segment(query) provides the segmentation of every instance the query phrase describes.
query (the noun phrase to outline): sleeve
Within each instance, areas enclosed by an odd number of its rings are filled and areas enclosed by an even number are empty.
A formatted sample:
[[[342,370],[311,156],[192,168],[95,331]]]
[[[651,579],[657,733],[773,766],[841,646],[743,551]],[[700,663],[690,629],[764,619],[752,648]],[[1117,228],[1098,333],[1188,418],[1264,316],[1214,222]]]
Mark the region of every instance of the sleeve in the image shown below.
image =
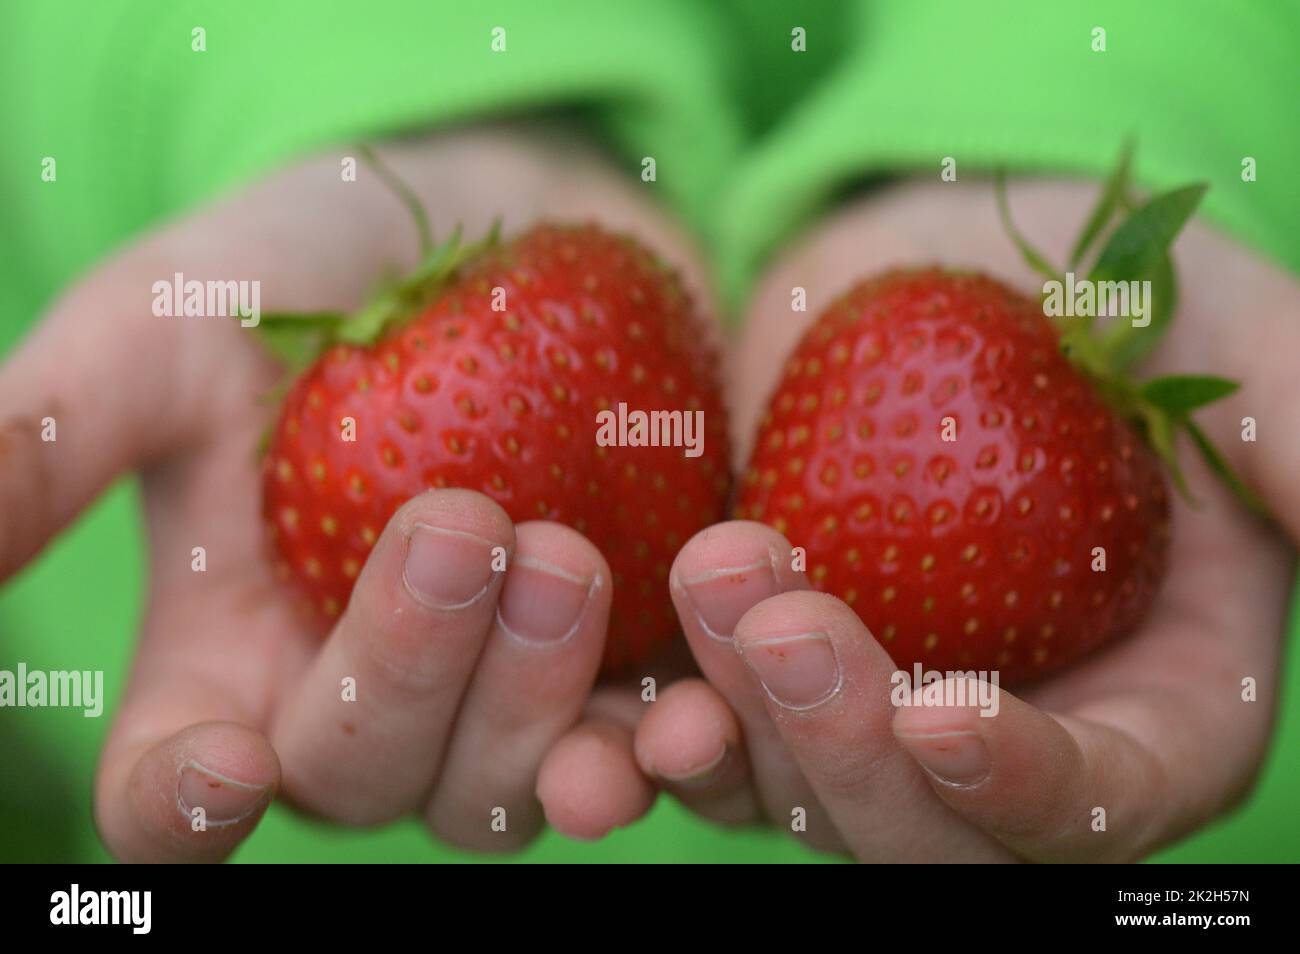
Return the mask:
[[[565,110],[588,118],[637,175],[644,155],[656,158],[656,189],[691,224],[703,231],[740,144],[741,125],[729,97],[724,21],[712,7],[687,0],[499,0],[490,4],[449,0],[370,0],[364,3],[321,4],[304,0],[73,0],[58,4],[21,0],[0,10],[0,30],[12,40],[12,75],[25,78],[0,90],[13,149],[0,156],[0,195],[24,239],[14,277],[51,289],[91,262],[123,236],[315,147],[500,115]],[[39,165],[45,155],[57,160],[58,189],[40,181]]]
[[[1300,6],[1291,0],[1268,0],[1247,4],[1199,0],[1100,0],[1087,4],[992,0],[976,4],[923,0],[854,0],[839,27],[849,39],[807,31],[807,53],[786,52],[787,57],[835,56],[839,62],[819,87],[793,104],[748,162],[725,198],[718,225],[723,286],[739,298],[762,261],[790,231],[805,223],[846,187],[875,175],[938,174],[943,157],[956,158],[959,175],[1003,166],[1026,173],[1103,175],[1129,135],[1138,139],[1135,175],[1145,186],[1166,188],[1197,180],[1211,183],[1203,214],[1293,270],[1300,270],[1300,195],[1292,174],[1300,147],[1300,126],[1295,119]],[[779,27],[787,38],[798,11],[788,11]],[[1256,180],[1243,180],[1243,162],[1254,159]]]

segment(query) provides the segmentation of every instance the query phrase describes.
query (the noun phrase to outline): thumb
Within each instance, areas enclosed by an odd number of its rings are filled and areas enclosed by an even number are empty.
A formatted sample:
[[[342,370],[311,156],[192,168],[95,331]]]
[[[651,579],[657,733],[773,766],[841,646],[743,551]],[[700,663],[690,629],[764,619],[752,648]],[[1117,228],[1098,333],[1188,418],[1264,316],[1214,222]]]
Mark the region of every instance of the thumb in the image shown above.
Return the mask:
[[[180,369],[180,331],[175,322],[153,316],[150,307],[152,280],[165,273],[158,260],[135,252],[85,280],[63,299],[0,369],[0,527],[0,581],[15,572],[119,474],[134,467],[176,440],[183,420],[174,380]]]
[[[1022,857],[1034,861],[1130,861],[1155,847],[1169,800],[1165,776],[1157,759],[1133,738],[1110,726],[1074,717],[1055,717],[995,687],[988,706],[925,704],[921,698],[976,699],[974,680],[951,679],[917,690],[911,706],[900,707],[893,719],[894,736],[923,768],[936,794],[958,813]]]

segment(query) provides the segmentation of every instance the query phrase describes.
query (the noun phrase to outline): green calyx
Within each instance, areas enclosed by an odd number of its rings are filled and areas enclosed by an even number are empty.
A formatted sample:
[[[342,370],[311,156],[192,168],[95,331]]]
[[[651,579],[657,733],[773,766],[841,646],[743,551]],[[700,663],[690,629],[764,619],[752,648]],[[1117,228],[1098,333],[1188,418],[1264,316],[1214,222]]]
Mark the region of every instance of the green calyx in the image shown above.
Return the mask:
[[[496,246],[499,242],[500,222],[495,223],[483,240],[464,244],[459,225],[445,241],[435,245],[426,211],[413,191],[382,163],[370,148],[362,145],[357,148],[364,162],[378,175],[408,209],[418,230],[422,259],[410,273],[381,288],[369,302],[353,314],[327,312],[303,314],[277,313],[263,315],[256,331],[263,343],[280,361],[291,375],[296,375],[329,348],[339,344],[369,345],[416,316],[442,293],[465,265]]]
[[[1176,304],[1177,284],[1169,249],[1209,188],[1195,183],[1139,202],[1131,192],[1132,143],[1127,143],[1070,252],[1068,267],[1064,272],[1053,267],[1017,229],[1011,219],[1003,173],[996,175],[996,197],[1004,228],[1030,268],[1044,277],[1044,314],[1057,326],[1062,353],[1093,380],[1105,400],[1138,428],[1167,467],[1182,495],[1194,503],[1177,459],[1176,438],[1185,433],[1210,467],[1254,512],[1265,513],[1261,502],[1242,482],[1191,417],[1192,412],[1237,391],[1238,383],[1214,376],[1174,375],[1136,381],[1128,371],[1149,353],[1168,330]],[[1101,319],[1110,326],[1101,331],[1095,326],[1104,288],[1108,303],[1122,300],[1130,314]],[[1109,228],[1109,235],[1082,278],[1078,277],[1091,249]],[[1131,314],[1135,301],[1142,301],[1141,314]],[[1081,299],[1084,309],[1073,307]]]

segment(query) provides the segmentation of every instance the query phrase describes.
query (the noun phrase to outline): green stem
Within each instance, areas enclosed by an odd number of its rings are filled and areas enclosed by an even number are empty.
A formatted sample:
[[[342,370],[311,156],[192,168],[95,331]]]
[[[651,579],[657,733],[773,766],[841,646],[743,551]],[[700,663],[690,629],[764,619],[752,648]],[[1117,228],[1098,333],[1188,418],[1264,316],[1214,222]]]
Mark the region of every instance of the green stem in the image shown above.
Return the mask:
[[[406,207],[414,220],[418,231],[421,257],[427,257],[434,248],[432,228],[426,211],[419,199],[407,184],[383,163],[375,152],[367,144],[361,143],[356,146],[363,160],[385,183]]]
[[[1005,171],[1000,169],[995,174],[995,193],[998,210],[1004,229],[1017,247],[1026,263],[1035,271],[1049,280],[1059,280],[1060,272],[1049,263],[1045,258],[1025,237],[1017,228],[1012,220],[1007,196]]]

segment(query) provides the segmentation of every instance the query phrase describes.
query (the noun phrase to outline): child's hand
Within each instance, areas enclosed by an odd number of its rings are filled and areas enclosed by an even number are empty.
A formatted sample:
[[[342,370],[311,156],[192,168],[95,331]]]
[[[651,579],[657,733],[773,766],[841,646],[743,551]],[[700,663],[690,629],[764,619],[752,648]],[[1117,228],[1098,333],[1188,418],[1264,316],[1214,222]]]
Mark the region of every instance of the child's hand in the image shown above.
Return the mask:
[[[257,403],[276,385],[279,373],[238,319],[154,317],[151,286],[180,272],[200,280],[261,280],[263,311],[355,308],[385,268],[413,260],[417,236],[403,205],[363,166],[358,182],[341,180],[344,152],[304,163],[145,238],[77,285],[0,372],[0,580],[16,571],[118,475],[140,468],[149,535],[150,593],[133,672],[100,764],[95,797],[96,822],[112,853],[128,861],[222,859],[250,833],[276,792],[311,813],[349,824],[373,824],[416,812],[441,839],[481,850],[515,849],[533,838],[544,821],[533,793],[543,756],[566,732],[611,734],[628,748],[632,732],[607,722],[576,728],[601,659],[611,591],[609,569],[594,547],[573,530],[539,521],[515,526],[489,498],[467,491],[432,492],[412,500],[390,521],[362,572],[347,611],[324,644],[302,624],[265,556],[255,452],[271,411]],[[705,291],[684,240],[619,173],[570,140],[534,129],[467,131],[384,151],[420,195],[440,232],[461,221],[469,235],[481,234],[503,213],[509,230],[543,215],[587,219],[634,232],[683,269],[694,294]],[[486,554],[497,544],[513,552],[507,574],[491,573]],[[56,442],[41,441],[41,420],[55,418]],[[345,677],[355,678],[356,702],[343,703]],[[206,572],[192,569],[195,547],[206,550]],[[206,831],[193,830],[197,807],[205,809]],[[493,830],[495,809],[504,809],[505,831]],[[478,548],[484,560],[446,559]]]
[[[795,809],[807,810],[806,843],[872,861],[1136,859],[1237,805],[1249,790],[1268,745],[1278,688],[1280,639],[1300,524],[1300,378],[1300,290],[1275,267],[1195,224],[1177,246],[1183,304],[1151,370],[1216,373],[1242,381],[1241,392],[1203,416],[1207,431],[1277,516],[1281,531],[1252,518],[1190,453],[1185,456],[1199,510],[1175,500],[1170,574],[1142,631],[1055,678],[1002,697],[999,715],[982,719],[974,708],[893,708],[888,697],[894,665],[851,609],[833,597],[812,593],[802,575],[790,570],[790,542],[761,524],[729,523],[702,532],[685,546],[672,569],[672,596],[705,679],[682,682],[661,693],[638,727],[634,751],[640,767],[704,815],[731,823],[764,819],[788,829]],[[739,348],[732,414],[743,448],[803,322],[855,278],[881,267],[934,262],[983,269],[1031,289],[1036,284],[1001,235],[989,186],[910,185],[851,208],[818,230],[772,269],[759,291]],[[1094,193],[1090,186],[1045,183],[1016,190],[1013,199],[1022,227],[1060,255]],[[790,288],[808,288],[808,314],[790,313]],[[1241,418],[1257,418],[1258,442],[1241,441]],[[1258,701],[1243,700],[1246,678],[1257,683]],[[1105,832],[1095,830],[1095,808],[1105,809]]]

